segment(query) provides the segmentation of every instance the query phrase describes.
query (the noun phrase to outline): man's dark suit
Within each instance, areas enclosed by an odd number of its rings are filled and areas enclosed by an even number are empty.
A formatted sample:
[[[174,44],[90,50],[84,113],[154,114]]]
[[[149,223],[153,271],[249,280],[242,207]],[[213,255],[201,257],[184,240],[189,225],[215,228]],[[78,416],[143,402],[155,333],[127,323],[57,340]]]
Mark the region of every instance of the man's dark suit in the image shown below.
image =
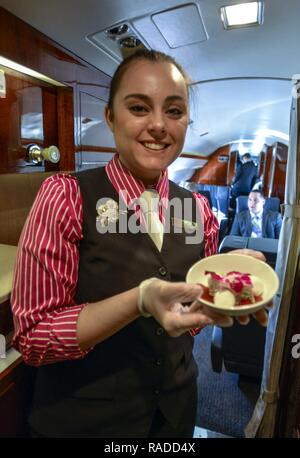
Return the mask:
[[[237,171],[235,176],[232,181],[232,197],[236,197],[240,195],[247,194],[251,191],[258,178],[258,171],[253,161],[248,161],[248,162],[238,165]]]
[[[278,212],[268,210],[263,212],[262,223],[262,237],[267,238],[272,238],[277,239],[279,238],[282,221],[281,216]],[[247,237],[251,237],[252,229],[252,224],[250,212],[249,210],[245,210],[240,213],[236,214],[234,220],[230,233],[230,235],[234,235]]]

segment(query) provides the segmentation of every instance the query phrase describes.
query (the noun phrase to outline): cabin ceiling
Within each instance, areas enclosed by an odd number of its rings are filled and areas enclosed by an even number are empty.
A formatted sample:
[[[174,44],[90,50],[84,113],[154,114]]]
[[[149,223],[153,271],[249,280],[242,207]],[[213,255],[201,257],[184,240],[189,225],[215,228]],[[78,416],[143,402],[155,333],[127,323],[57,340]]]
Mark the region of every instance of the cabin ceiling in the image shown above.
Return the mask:
[[[111,75],[117,66],[117,60],[87,40],[88,36],[124,22],[130,25],[148,46],[165,52],[174,56],[193,79],[191,121],[183,151],[190,154],[209,155],[219,147],[229,143],[247,141],[244,146],[254,141],[258,152],[260,143],[273,144],[276,140],[288,144],[289,118],[292,93],[292,76],[300,72],[300,48],[298,44],[299,32],[300,0],[265,0],[264,23],[260,26],[224,31],[219,12],[220,6],[242,2],[233,0],[200,0],[196,1],[168,0],[86,0],[0,0],[0,5],[99,69]]]

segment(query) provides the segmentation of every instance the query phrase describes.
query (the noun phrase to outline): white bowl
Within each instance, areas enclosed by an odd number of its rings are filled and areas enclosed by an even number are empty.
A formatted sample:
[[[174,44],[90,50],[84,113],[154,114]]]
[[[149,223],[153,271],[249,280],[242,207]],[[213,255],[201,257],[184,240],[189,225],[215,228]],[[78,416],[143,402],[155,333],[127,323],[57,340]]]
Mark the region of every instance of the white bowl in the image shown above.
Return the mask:
[[[279,288],[279,280],[275,271],[266,263],[248,255],[234,254],[224,254],[216,255],[205,258],[195,263],[189,270],[186,277],[187,283],[200,283],[207,286],[207,276],[204,271],[213,271],[220,275],[224,275],[231,271],[238,271],[244,273],[248,273],[256,276],[263,281],[264,286],[263,299],[255,304],[238,306],[224,307],[216,306],[215,304],[204,299],[199,299],[201,303],[217,312],[233,316],[239,316],[253,313],[261,309],[272,300]]]

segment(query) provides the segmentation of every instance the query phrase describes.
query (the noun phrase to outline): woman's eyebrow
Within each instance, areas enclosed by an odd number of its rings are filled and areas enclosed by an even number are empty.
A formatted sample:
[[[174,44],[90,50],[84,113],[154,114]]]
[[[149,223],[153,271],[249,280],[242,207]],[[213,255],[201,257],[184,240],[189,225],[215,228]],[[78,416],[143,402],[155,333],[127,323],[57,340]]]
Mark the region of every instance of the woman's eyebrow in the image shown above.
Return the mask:
[[[166,102],[185,101],[185,98],[181,96],[177,95],[171,95],[167,97],[166,98],[165,100]]]
[[[146,103],[150,103],[151,102],[151,98],[148,96],[142,93],[133,93],[125,96],[124,99],[125,101],[130,98],[138,98],[146,102]],[[186,100],[184,98],[184,97],[177,95],[171,95],[166,97],[165,102],[182,101]]]
[[[133,94],[129,94],[124,97],[124,99],[125,101],[130,98],[138,98],[144,100],[144,101],[149,103],[151,101],[150,97],[147,96],[147,95],[140,93],[131,93]]]

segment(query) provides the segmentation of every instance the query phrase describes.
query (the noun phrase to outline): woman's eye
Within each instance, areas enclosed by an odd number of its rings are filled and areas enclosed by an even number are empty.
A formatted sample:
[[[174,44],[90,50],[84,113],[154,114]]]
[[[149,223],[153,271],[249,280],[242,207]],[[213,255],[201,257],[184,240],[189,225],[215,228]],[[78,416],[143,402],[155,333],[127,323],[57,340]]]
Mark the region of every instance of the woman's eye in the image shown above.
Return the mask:
[[[180,117],[183,113],[183,111],[181,109],[177,108],[173,107],[175,108],[169,108],[166,112],[172,116],[176,117]]]
[[[135,113],[142,114],[147,112],[147,110],[144,106],[140,105],[134,105],[129,107],[130,111],[131,111]]]

